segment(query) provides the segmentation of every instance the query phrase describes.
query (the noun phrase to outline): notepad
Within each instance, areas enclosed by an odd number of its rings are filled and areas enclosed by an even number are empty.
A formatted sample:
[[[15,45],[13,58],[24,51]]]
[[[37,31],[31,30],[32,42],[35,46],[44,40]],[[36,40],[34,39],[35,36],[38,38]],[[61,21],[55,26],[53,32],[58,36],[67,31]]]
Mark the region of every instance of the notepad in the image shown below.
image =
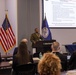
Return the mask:
[[[76,70],[69,70],[71,71],[67,71],[66,75],[76,75]]]
[[[13,62],[14,61],[9,61],[9,64],[12,64]]]

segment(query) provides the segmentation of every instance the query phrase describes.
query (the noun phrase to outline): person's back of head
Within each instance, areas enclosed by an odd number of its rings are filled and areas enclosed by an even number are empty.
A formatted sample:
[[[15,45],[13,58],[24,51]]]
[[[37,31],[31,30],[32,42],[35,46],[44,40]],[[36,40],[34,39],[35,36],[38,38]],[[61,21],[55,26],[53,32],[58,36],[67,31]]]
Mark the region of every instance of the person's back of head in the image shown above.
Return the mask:
[[[27,41],[28,40],[24,39],[20,42],[18,49],[17,55],[16,55],[20,63],[28,63],[29,61],[29,55],[27,47],[27,43],[26,45]]]
[[[27,53],[27,46],[25,42],[21,42],[19,45],[18,49],[20,54],[23,55],[26,51]]]
[[[17,54],[18,51],[18,47],[15,47],[13,54],[13,56]],[[24,39],[21,40],[21,42],[23,42],[27,43],[28,41],[28,40],[24,38]]]
[[[43,57],[41,58],[38,64],[38,71],[40,75],[60,75],[61,66],[60,62],[62,62],[60,60],[55,54],[51,53],[44,53]]]
[[[27,45],[26,43],[29,41],[26,39],[22,39],[19,45],[18,50],[19,54],[23,55],[24,54],[28,52]]]
[[[53,42],[51,46],[53,52],[54,51],[58,51],[60,48],[60,44],[57,42]]]
[[[23,42],[27,43],[29,41],[26,39],[22,39],[21,42]]]

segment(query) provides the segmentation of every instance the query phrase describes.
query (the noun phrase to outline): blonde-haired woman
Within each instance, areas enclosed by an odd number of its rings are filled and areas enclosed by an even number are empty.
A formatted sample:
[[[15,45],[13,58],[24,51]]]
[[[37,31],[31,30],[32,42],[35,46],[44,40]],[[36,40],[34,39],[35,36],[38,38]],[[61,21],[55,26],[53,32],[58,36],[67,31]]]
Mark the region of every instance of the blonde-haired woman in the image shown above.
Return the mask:
[[[44,53],[43,57],[41,58],[38,64],[38,73],[41,75],[60,75],[61,66],[60,62],[61,62],[59,58],[59,56],[58,58],[55,54],[51,53]]]

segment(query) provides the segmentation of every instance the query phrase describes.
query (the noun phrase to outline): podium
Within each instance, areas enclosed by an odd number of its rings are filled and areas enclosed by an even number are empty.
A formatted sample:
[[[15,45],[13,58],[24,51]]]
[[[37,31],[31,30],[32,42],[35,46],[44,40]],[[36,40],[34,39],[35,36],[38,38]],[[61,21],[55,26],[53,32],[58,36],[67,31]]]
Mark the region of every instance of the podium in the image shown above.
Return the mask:
[[[35,43],[37,44],[34,44],[33,48],[36,48],[36,53],[42,52],[43,53],[47,52],[48,51],[52,51],[51,48],[52,43],[56,41],[57,40],[53,40],[47,41],[49,40],[45,40],[43,41],[39,41]]]

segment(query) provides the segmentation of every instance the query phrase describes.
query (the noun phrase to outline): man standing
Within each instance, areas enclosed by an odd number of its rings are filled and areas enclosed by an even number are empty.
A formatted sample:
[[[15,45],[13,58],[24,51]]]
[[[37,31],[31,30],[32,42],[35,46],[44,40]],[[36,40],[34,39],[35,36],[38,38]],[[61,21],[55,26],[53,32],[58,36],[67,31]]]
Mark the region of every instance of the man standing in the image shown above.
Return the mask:
[[[38,28],[35,28],[35,31],[32,35],[31,33],[30,41],[32,42],[32,46],[33,48],[34,44],[37,44],[35,43],[43,39],[42,38],[42,37],[39,32]]]
[[[32,47],[34,47],[34,46],[37,42],[42,40],[43,39],[39,32],[38,28],[35,28],[34,32],[35,31],[32,35],[31,33],[30,41],[32,42]]]

